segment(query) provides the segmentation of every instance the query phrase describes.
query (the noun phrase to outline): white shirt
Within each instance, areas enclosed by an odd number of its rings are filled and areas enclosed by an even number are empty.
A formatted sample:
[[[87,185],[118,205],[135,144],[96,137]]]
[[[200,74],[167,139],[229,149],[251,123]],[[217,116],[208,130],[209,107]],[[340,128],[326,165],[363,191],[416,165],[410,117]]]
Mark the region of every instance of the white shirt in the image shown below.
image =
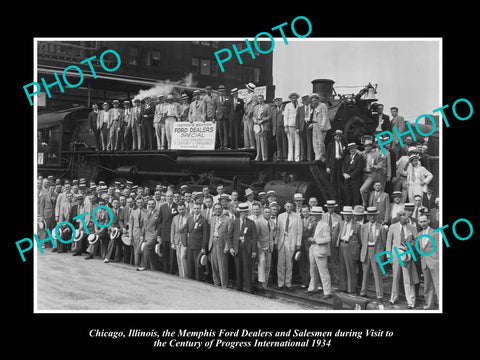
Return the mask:
[[[374,245],[375,243],[375,223],[369,223],[369,234],[371,234],[369,238],[372,241],[368,241],[368,245]]]
[[[343,240],[348,242],[349,240],[351,229],[353,221],[354,220],[352,220],[344,224],[344,228],[343,228],[341,240]]]
[[[296,114],[298,107],[298,103],[296,107],[294,105],[291,101],[290,103],[286,104],[284,111],[284,126],[295,126],[296,124]]]

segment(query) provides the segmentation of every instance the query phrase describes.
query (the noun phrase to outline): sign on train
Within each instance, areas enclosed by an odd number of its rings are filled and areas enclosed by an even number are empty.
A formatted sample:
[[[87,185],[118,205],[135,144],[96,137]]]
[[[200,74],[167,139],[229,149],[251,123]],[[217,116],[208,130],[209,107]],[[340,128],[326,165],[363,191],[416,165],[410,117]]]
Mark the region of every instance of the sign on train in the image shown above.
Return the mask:
[[[216,124],[211,122],[204,122],[206,123],[198,122],[193,123],[187,122],[175,122],[173,126],[172,137],[172,149],[177,150],[215,150],[215,144]]]

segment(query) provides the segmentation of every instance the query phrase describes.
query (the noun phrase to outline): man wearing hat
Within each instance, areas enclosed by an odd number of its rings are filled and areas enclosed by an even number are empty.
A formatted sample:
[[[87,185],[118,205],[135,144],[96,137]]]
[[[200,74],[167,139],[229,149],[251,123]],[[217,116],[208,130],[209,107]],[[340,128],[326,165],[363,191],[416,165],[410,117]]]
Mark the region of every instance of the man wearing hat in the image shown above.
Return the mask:
[[[167,144],[168,149],[171,149],[172,145],[173,126],[175,122],[179,121],[181,109],[179,103],[175,102],[172,94],[168,94],[166,98],[166,104],[164,109],[165,113],[164,112],[165,122],[165,133]]]
[[[408,241],[413,249],[415,246],[415,241],[417,234],[417,230],[415,226],[409,224],[407,215],[404,210],[397,214],[399,221],[391,225],[388,232],[386,246],[386,250],[394,254],[392,261],[393,278],[390,302],[393,306],[398,300],[400,280],[400,273],[402,273],[405,293],[409,310],[410,309],[414,309],[416,297],[415,294],[415,285],[419,282],[417,270],[411,258],[411,253],[401,257],[401,259],[404,266],[401,265],[398,258],[391,247],[395,246],[400,254],[409,250],[406,244]]]
[[[187,220],[187,269],[188,277],[199,281],[203,281],[203,272],[200,265],[197,260],[201,254],[206,254],[206,250],[208,245],[208,222],[201,214],[201,210],[202,206],[196,202],[193,207],[193,213]]]
[[[214,97],[215,107],[215,118],[217,122],[217,134],[219,141],[219,149],[227,149],[229,146],[228,142],[229,126],[229,121],[230,113],[232,109],[232,103],[226,95],[224,86],[220,85],[218,88],[218,96]]]
[[[193,95],[193,99],[190,105],[189,109],[188,118],[190,122],[205,122],[206,118],[206,102],[200,99],[200,94],[201,94],[199,90],[194,90]]]
[[[270,233],[271,228],[270,224],[263,215],[260,203],[257,202],[252,205],[252,214],[247,217],[254,222],[256,227],[257,240],[258,268],[257,270],[259,286],[260,290],[266,289],[271,267],[271,250],[273,247],[273,238]]]
[[[360,260],[362,264],[363,275],[360,296],[367,297],[368,286],[370,271],[370,269],[373,273],[375,283],[376,295],[377,300],[383,301],[383,282],[382,273],[378,262],[375,255],[385,251],[387,234],[386,230],[377,220],[379,213],[375,206],[371,207],[367,207],[367,214],[368,222],[361,226],[361,241],[362,243],[360,255]]]
[[[255,140],[255,146],[257,150],[256,161],[268,161],[268,137],[270,132],[271,126],[271,110],[270,106],[264,103],[264,96],[260,94],[256,97],[258,102],[255,106],[254,105],[252,118],[253,120],[253,125],[257,125],[261,127],[260,132],[254,132]]]
[[[153,122],[155,110],[155,106],[152,101],[151,97],[145,97],[145,103],[144,108],[142,114],[143,121],[142,126],[142,130],[144,141],[145,141],[143,145],[142,149],[150,150],[154,150],[154,133]]]
[[[101,139],[102,146],[102,150],[106,152],[109,141],[109,128],[110,118],[109,105],[106,101],[102,105],[102,110],[99,111],[97,118],[97,130],[99,131]]]
[[[407,186],[408,200],[413,203],[415,195],[419,195],[423,198],[424,193],[427,192],[428,183],[429,184],[433,178],[433,174],[420,164],[419,160],[417,155],[410,155],[409,159],[411,166],[408,167],[407,172]]]
[[[275,158],[273,159],[276,161],[284,161],[287,156],[287,151],[288,147],[287,142],[287,138],[284,125],[283,117],[282,98],[278,97],[274,99],[274,105],[272,108],[272,135],[275,140],[276,146]]]
[[[319,95],[315,93],[310,95],[311,103],[313,110],[311,118],[312,126],[312,142],[315,155],[315,160],[320,160],[323,155],[324,157],[326,153],[324,144],[327,131],[331,129],[331,125],[328,116],[328,108],[326,104],[322,103]]]
[[[379,214],[376,221],[383,225],[389,223],[391,219],[391,206],[389,196],[386,192],[382,191],[382,183],[379,179],[373,182],[373,191],[371,191],[369,195],[368,206],[372,207],[375,206],[379,212]]]
[[[75,198],[76,204],[72,206],[68,222],[70,222],[75,228],[78,235],[82,234],[80,240],[71,245],[76,245],[71,249],[74,251],[72,255],[75,256],[79,256],[83,254],[86,250],[86,239],[88,234],[94,231],[94,224],[91,218],[91,207],[84,203],[85,198],[83,194],[78,194]],[[84,213],[88,213],[84,216],[79,216]],[[75,216],[78,218],[74,220]]]
[[[301,215],[301,211],[303,204],[304,198],[302,194],[300,193],[295,193],[293,197],[293,200],[295,204],[295,208],[294,211],[299,215]]]
[[[240,146],[240,136],[242,120],[245,112],[244,107],[244,100],[238,97],[238,89],[234,87],[231,91],[232,100],[231,111],[229,118],[229,122],[230,138],[231,138],[230,147],[233,149],[238,149]]]
[[[93,134],[94,135],[95,143],[95,149],[97,152],[100,148],[100,129],[98,128],[97,121],[98,115],[99,113],[98,104],[94,103],[92,105],[92,110],[89,114],[88,116],[89,132]]]
[[[327,147],[326,156],[326,171],[330,176],[330,181],[336,191],[336,195],[339,200],[343,198],[343,184],[344,180],[342,176],[342,164],[344,156],[345,148],[347,144],[343,136],[343,130],[337,129],[334,134],[334,141],[330,142]]]
[[[302,224],[300,215],[294,212],[293,209],[294,205],[292,201],[287,201],[284,206],[286,211],[278,216],[277,222],[276,243],[276,247],[278,252],[277,275],[278,288],[282,288],[285,286],[287,290],[291,290],[293,263],[293,256],[296,250],[300,250],[302,235]]]
[[[143,110],[140,99],[134,99],[134,107],[132,110],[132,119],[133,123],[132,128],[132,150],[141,150],[144,144],[142,139],[143,139]]]
[[[360,189],[362,181],[362,171],[364,167],[364,159],[361,155],[357,153],[358,146],[354,143],[349,143],[347,147],[349,154],[344,156],[342,167],[342,174],[344,178],[345,203],[349,205],[349,206],[353,206],[360,203]]]
[[[166,203],[160,206],[159,215],[159,233],[161,237],[162,258],[161,259],[162,271],[165,272],[174,273],[174,269],[176,262],[176,256],[173,251],[170,251],[170,243],[171,227],[172,221],[174,216],[178,214],[177,208],[178,204],[174,200],[174,194],[170,189],[166,194]]]
[[[294,92],[289,95],[290,102],[286,104],[283,112],[284,116],[283,123],[284,121],[284,131],[287,136],[288,152],[287,157],[287,161],[292,161],[296,160],[299,161],[300,157],[300,146],[298,134],[296,138],[296,115],[298,107],[298,101],[299,95]]]
[[[124,227],[124,217],[123,210],[120,206],[120,201],[116,196],[112,201],[112,207],[113,219],[108,229],[109,234],[111,238],[107,249],[107,253],[104,262],[107,263],[113,260],[117,262],[121,260],[122,254],[122,248],[121,231]],[[115,232],[117,234],[115,237]]]
[[[157,102],[155,104],[155,108],[153,120],[153,125],[155,136],[158,151],[159,150],[166,149],[165,130],[165,109],[166,105],[165,100],[165,95],[160,95]]]
[[[345,291],[352,294],[356,293],[358,281],[357,274],[357,262],[359,261],[361,240],[360,235],[361,231],[361,227],[359,223],[353,220],[353,208],[350,206],[344,206],[341,212],[343,216],[344,220],[340,225],[339,231],[339,235],[336,242],[339,247],[339,253],[340,257],[339,261],[340,271],[340,275],[339,290],[345,292]]]
[[[264,207],[267,205],[267,196],[265,191],[261,191],[257,194],[258,200],[263,208]]]
[[[331,271],[331,275],[334,282],[337,283],[339,282],[340,267],[339,262],[339,245],[337,242],[340,226],[342,219],[340,215],[334,212],[338,205],[336,200],[328,200],[324,206],[327,208],[327,212],[322,215],[322,220],[328,224],[332,241],[330,243],[330,248],[329,267]]]
[[[189,99],[187,94],[183,93],[181,96],[181,100],[182,102],[180,105],[180,120],[178,121],[184,122],[188,121],[188,116],[189,108],[190,106],[188,101]]]
[[[396,163],[396,170],[394,178],[392,179],[393,187],[394,191],[402,191],[402,202],[406,202],[408,197],[407,186],[407,180],[408,170],[411,166],[409,157],[418,153],[415,147],[410,147],[408,150],[408,154],[400,157]],[[391,155],[395,154],[391,151]]]
[[[131,101],[125,99],[123,103],[124,107],[124,120],[123,133],[123,137],[121,137],[122,142],[121,145],[121,150],[130,150],[132,147],[132,130],[134,126],[134,121],[133,110],[131,106]]]
[[[369,139],[365,139],[364,144],[365,149],[362,153],[364,160],[364,165],[362,179],[363,183],[360,189],[362,200],[362,205],[367,207],[368,199],[368,195],[371,189],[372,185],[375,180],[380,179],[379,173],[385,165],[385,158],[379,152],[373,151],[373,142]]]
[[[399,211],[404,211],[404,204],[402,201],[402,192],[400,191],[394,191],[391,196],[393,201],[390,205],[390,225],[399,220],[398,219],[397,215]]]
[[[310,269],[310,281],[307,292],[313,293],[318,291],[318,273],[320,277],[324,294],[321,298],[326,299],[331,298],[331,279],[328,267],[328,258],[330,255],[330,249],[331,235],[329,225],[322,220],[323,212],[322,207],[313,207],[311,210],[311,215],[314,219],[316,223],[313,234],[308,240],[311,244],[309,251]]]
[[[309,95],[303,95],[302,98],[302,105],[298,106],[296,115],[295,128],[295,133],[296,141],[298,140],[300,152],[300,156],[298,161],[305,161],[307,158],[307,130],[310,124],[310,117],[312,110],[310,106],[310,102]],[[310,145],[310,150],[312,150],[311,136],[309,141]],[[312,157],[310,153],[310,162]]]
[[[246,86],[248,93],[244,101],[244,113],[243,120],[244,148],[255,149],[255,139],[253,127],[253,111],[254,107],[257,103],[257,97],[254,92],[255,85],[249,82]]]
[[[248,205],[249,209],[249,215],[253,214],[252,213],[252,206],[254,202],[254,196],[255,196],[254,192],[251,188],[247,188],[245,191],[246,202],[244,202]]]
[[[190,215],[187,213],[185,203],[181,202],[177,205],[178,215],[174,216],[172,221],[171,232],[170,236],[172,249],[175,249],[178,264],[179,276],[183,278],[187,277],[188,272],[187,265],[187,222]]]
[[[257,252],[257,232],[255,223],[248,216],[249,211],[248,204],[242,202],[238,207],[239,217],[233,220],[233,232],[232,237],[228,237],[226,248],[234,258],[237,284],[237,290],[248,292],[252,292],[252,271],[253,265],[252,260],[256,258]]]
[[[142,266],[138,269],[143,270],[144,268],[152,270],[158,270],[158,256],[155,251],[155,247],[158,243],[162,244],[163,240],[160,236],[159,219],[159,212],[155,210],[155,201],[152,199],[147,202],[147,208],[143,216],[143,228],[142,226],[140,241],[145,243],[143,251],[143,264],[146,266]]]
[[[111,150],[118,150],[119,146],[119,138],[120,130],[123,126],[124,111],[119,108],[119,100],[112,100],[113,108],[109,110],[110,114],[109,121],[107,128],[111,131],[109,131],[109,142],[107,147]]]
[[[47,180],[48,181],[44,181],[44,184],[48,184],[46,191],[41,191],[38,201],[38,216],[40,220],[45,220],[46,224],[46,229],[52,230],[56,224],[55,219],[55,215],[56,197],[54,193],[55,191],[55,185]],[[51,243],[48,242],[44,244],[48,247],[51,247]],[[57,249],[53,249],[53,251],[57,251]]]
[[[212,95],[212,87],[209,85],[205,87],[205,94],[200,98],[205,102],[206,108],[206,121],[215,121],[216,107],[216,103],[214,98]]]

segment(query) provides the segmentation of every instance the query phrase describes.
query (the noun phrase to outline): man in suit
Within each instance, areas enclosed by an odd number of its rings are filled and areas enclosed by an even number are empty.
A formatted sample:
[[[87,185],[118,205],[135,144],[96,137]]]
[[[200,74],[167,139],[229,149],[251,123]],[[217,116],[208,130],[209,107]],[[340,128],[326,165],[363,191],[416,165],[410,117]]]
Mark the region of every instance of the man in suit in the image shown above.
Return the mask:
[[[400,211],[404,211],[404,204],[402,201],[402,192],[400,191],[393,191],[391,196],[392,198],[392,202],[390,205],[390,224],[393,224],[394,222],[398,222],[398,218],[397,215]]]
[[[345,292],[355,295],[358,282],[357,275],[356,263],[359,259],[360,254],[361,234],[361,227],[359,223],[353,220],[353,209],[349,206],[344,206],[342,213],[344,220],[340,225],[338,239],[337,237],[336,242],[339,247],[339,257],[340,275],[339,290]]]
[[[189,112],[189,117],[188,117],[190,122],[205,122],[206,118],[206,104],[203,100],[199,99],[201,94],[199,90],[194,90],[193,95],[193,99],[190,105]]]
[[[131,106],[133,104],[128,100],[123,101],[124,107],[124,119],[123,134],[121,150],[128,150],[132,149],[132,137],[133,135],[132,130],[134,126],[134,121],[133,110]]]
[[[398,113],[398,108],[396,107],[391,107],[391,111],[392,119],[391,124],[392,128],[395,127],[398,131],[399,134],[405,132],[406,125],[405,123],[405,119],[401,116]],[[401,156],[400,152],[400,148],[401,148],[399,140],[395,132],[393,135],[393,142],[392,148],[391,150],[395,153],[397,160]]]
[[[188,277],[199,281],[203,281],[203,273],[200,266],[197,261],[199,254],[205,254],[208,244],[208,235],[209,227],[208,222],[201,214],[201,205],[196,203],[193,207],[193,214],[187,220],[187,269]]]
[[[38,214],[39,220],[45,220],[46,224],[46,229],[53,230],[56,224],[55,219],[55,212],[56,198],[54,193],[55,191],[55,184],[47,182],[47,189],[41,192],[38,201]],[[51,243],[47,242],[48,247],[51,247]],[[52,251],[58,251],[55,247]]]
[[[93,231],[90,232],[98,235],[98,240],[92,245],[90,243],[86,250],[90,254],[84,259],[93,259],[96,254],[100,251],[100,256],[103,260],[106,256],[109,241],[108,232],[108,228],[104,226],[102,227],[98,225],[107,225],[110,221],[110,216],[107,210],[102,207],[95,211],[98,206],[105,206],[105,201],[99,197],[98,204],[91,208],[95,214],[96,223],[93,221]]]
[[[305,161],[307,158],[307,130],[310,123],[310,115],[312,110],[310,106],[310,102],[309,95],[303,95],[302,98],[302,104],[298,107],[296,115],[295,128],[296,135],[295,135],[298,139],[300,150],[300,157],[297,161]],[[310,145],[311,143],[311,137],[310,139]],[[310,156],[310,162],[311,160],[311,154]]]
[[[129,197],[125,199],[126,203],[123,209],[123,223],[124,227],[122,230],[122,234],[129,235],[130,219],[130,215],[134,208],[134,203],[133,198]],[[134,257],[133,244],[127,245],[123,243],[122,246],[123,262],[129,264],[134,264]]]
[[[134,99],[134,107],[132,110],[132,119],[133,123],[132,128],[132,150],[138,150],[142,149],[144,145],[142,141],[143,137],[143,125],[144,121],[143,114],[143,109],[140,99]]]
[[[294,92],[289,95],[290,102],[285,105],[284,110],[284,116],[283,120],[284,124],[284,131],[287,136],[288,151],[287,154],[287,161],[299,161],[300,157],[299,137],[296,133],[296,114],[298,107],[298,99],[299,95]]]
[[[206,108],[206,121],[215,121],[216,109],[216,104],[214,96],[212,96],[212,87],[209,85],[205,87],[204,93],[201,97],[201,99],[205,102]]]
[[[109,128],[110,118],[109,105],[106,101],[102,105],[102,110],[99,111],[97,118],[97,129],[99,132],[101,137],[102,149],[104,151],[106,151],[109,143]]]
[[[85,204],[84,199],[84,195],[78,193],[75,198],[76,203],[71,209],[68,222],[72,224],[75,228],[77,233],[82,232],[84,233],[79,240],[72,244],[73,256],[79,256],[83,254],[86,250],[87,246],[87,237],[89,233],[94,231],[93,221],[91,219],[91,209],[89,205]],[[84,216],[80,217],[74,220],[74,218],[84,213],[88,213]]]
[[[114,230],[114,228],[118,229],[118,236],[112,239],[109,243],[106,256],[103,262],[107,263],[113,260],[116,261],[120,261],[122,252],[122,247],[123,243],[120,237],[122,229],[125,228],[124,224],[124,220],[123,209],[120,208],[120,204],[119,199],[115,197],[112,202],[113,220],[108,229],[110,236]]]
[[[258,103],[253,107],[253,113],[252,117],[253,121],[253,125],[259,125],[263,128],[260,133],[255,133],[255,144],[257,151],[255,161],[268,161],[268,132],[270,131],[271,123],[271,110],[270,106],[264,103],[264,99],[263,95],[258,95],[257,99]]]
[[[95,142],[95,149],[97,152],[100,148],[100,131],[97,126],[97,119],[99,111],[98,106],[98,104],[94,103],[92,105],[92,111],[89,113],[88,118],[89,132],[94,134]]]
[[[253,109],[257,102],[257,97],[254,93],[255,85],[249,82],[246,86],[248,94],[245,98],[244,103],[244,110],[245,110],[243,118],[243,130],[244,148],[248,148],[253,149],[255,148],[255,140],[253,128]]]
[[[274,99],[274,105],[272,109],[272,135],[275,139],[276,146],[275,161],[284,161],[287,156],[287,139],[284,128],[283,115],[282,102],[282,98],[279,97]]]
[[[72,192],[69,192],[65,193],[65,200],[63,201],[61,206],[59,210],[59,216],[58,223],[61,223],[65,221],[68,221],[70,214],[71,209],[73,205],[73,194]],[[57,242],[57,251],[58,253],[62,253],[67,252],[67,250],[70,246],[70,244],[65,244],[61,242]]]
[[[330,250],[331,234],[329,225],[322,220],[323,212],[322,207],[313,207],[311,213],[314,218],[315,225],[313,235],[307,239],[311,244],[309,251],[310,267],[310,283],[307,291],[311,294],[312,293],[318,292],[318,274],[320,274],[320,278],[324,294],[321,299],[327,299],[331,297],[331,279],[328,267],[328,258],[330,254]]]
[[[155,251],[155,247],[157,243],[162,244],[162,239],[160,235],[160,229],[159,212],[155,210],[155,203],[153,199],[149,199],[147,203],[147,208],[143,216],[143,223],[141,239],[141,243],[145,243],[143,251],[143,262],[145,266],[140,267],[139,270],[143,270],[147,269],[154,270],[158,270],[158,257]]]
[[[288,291],[292,291],[291,287],[293,264],[293,256],[295,251],[301,249],[302,229],[301,216],[293,211],[294,203],[288,199],[284,206],[286,211],[280,214],[277,219],[276,246],[278,254],[277,269],[277,280],[278,284],[277,289],[281,289],[285,286]]]
[[[397,302],[399,294],[400,272],[402,273],[404,286],[405,295],[409,309],[413,309],[415,305],[415,284],[419,282],[416,268],[411,258],[411,254],[402,257],[402,262],[404,266],[401,265],[398,258],[394,252],[393,255],[392,265],[393,273],[393,278],[390,302],[392,305]],[[417,232],[416,227],[408,223],[408,217],[405,211],[400,211],[397,215],[400,221],[390,225],[387,237],[386,251],[392,252],[393,251],[392,247],[395,246],[398,250],[400,254],[408,250],[406,243],[409,242],[413,249]],[[389,256],[387,253],[387,259]]]
[[[320,160],[322,156],[325,156],[325,144],[324,144],[327,131],[331,129],[331,125],[328,116],[328,108],[326,104],[319,101],[321,100],[319,94],[313,93],[310,97],[311,102],[313,110],[313,113],[311,117],[312,127],[313,127],[312,134],[312,142],[315,155],[315,160]]]
[[[229,128],[229,121],[230,113],[232,110],[232,102],[229,97],[226,97],[225,88],[222,84],[218,88],[218,96],[214,98],[215,106],[216,110],[215,113],[215,117],[217,125],[217,134],[219,142],[219,149],[227,149],[229,146],[228,140]]]
[[[262,213],[261,204],[257,202],[252,205],[252,215],[247,217],[253,221],[254,221],[256,227],[257,239],[258,276],[259,290],[266,289],[268,282],[271,266],[271,250],[273,247],[273,240],[270,233],[271,225],[269,221],[267,221]]]
[[[310,281],[310,265],[309,251],[311,244],[309,238],[313,237],[314,232],[315,228],[317,222],[314,217],[310,215],[310,209],[309,205],[303,205],[301,209],[302,221],[302,231],[301,254],[299,262],[299,271],[301,279],[301,287],[306,288]]]
[[[376,134],[385,131],[390,131],[391,133],[392,129],[391,124],[389,116],[383,113],[384,109],[384,105],[382,104],[378,104],[377,107],[377,113],[375,117],[374,118],[374,129],[375,129],[373,133]]]
[[[342,166],[344,155],[345,148],[347,144],[343,137],[343,133],[341,129],[337,129],[334,134],[334,141],[330,142],[327,147],[326,156],[326,171],[330,176],[330,181],[335,190],[336,194],[336,198],[340,201],[344,199],[343,192],[343,184],[344,182],[342,174]]]
[[[138,270],[146,270],[146,265],[143,260],[143,256],[141,250],[141,239],[143,230],[144,222],[147,212],[144,208],[144,202],[143,198],[139,197],[136,200],[136,208],[130,211],[129,224],[129,236],[133,245],[134,260],[134,264]]]
[[[179,121],[180,113],[181,109],[179,103],[175,102],[172,94],[168,94],[166,98],[166,103],[164,107],[164,123],[166,143],[163,147],[166,148],[171,149],[172,145],[173,128],[175,122]]]
[[[360,189],[362,181],[362,171],[364,167],[364,161],[363,156],[357,153],[358,146],[354,143],[349,143],[347,147],[349,154],[344,156],[342,167],[342,174],[345,180],[344,184],[345,196],[346,197],[345,201],[348,206],[352,206],[356,205],[360,203]]]
[[[364,165],[362,179],[363,183],[360,189],[362,200],[362,204],[364,207],[367,206],[368,200],[368,193],[370,192],[373,182],[380,178],[377,174],[380,168],[384,168],[385,158],[381,156],[381,152],[373,151],[373,143],[371,139],[366,139],[364,143],[365,150],[361,153],[364,159]]]
[[[430,186],[427,187],[427,192],[425,192],[422,201],[422,205],[426,207],[429,210],[435,207],[435,197],[433,193],[434,189]]]
[[[161,267],[163,272],[167,272],[171,274],[175,273],[176,261],[176,257],[175,250],[171,248],[170,243],[171,227],[172,221],[174,216],[178,214],[177,208],[178,204],[173,201],[173,192],[170,190],[166,192],[166,203],[160,206],[159,215],[159,227],[161,239],[161,251],[162,255],[161,260]]]
[[[228,216],[224,214],[221,205],[217,203],[213,208],[214,214],[209,220],[209,227],[210,231],[208,246],[209,259],[212,266],[212,271],[213,281],[215,285],[224,287],[225,289],[228,285],[228,249],[227,245],[228,239],[233,236],[233,221]]]
[[[242,119],[244,114],[244,100],[238,97],[238,89],[234,87],[231,91],[232,100],[231,111],[229,118],[230,141],[230,147],[233,149],[238,149],[240,146],[240,135]]]
[[[421,215],[419,218],[419,223],[422,229],[419,233],[416,242],[416,247],[421,256],[421,264],[424,277],[424,293],[425,303],[424,310],[429,310],[434,308],[434,293],[439,301],[439,248],[441,244],[439,241],[438,231],[434,233],[432,229],[429,225],[429,218],[425,215]]]
[[[422,200],[423,200],[422,196],[417,194],[417,195],[414,196],[414,208],[412,213],[412,217],[418,221],[419,218],[422,213],[428,211],[428,209],[424,206],[422,204]]]
[[[247,203],[241,203],[238,208],[239,213],[239,217],[232,222],[233,230],[232,237],[227,239],[227,248],[234,259],[237,283],[237,290],[248,292],[252,292],[252,281],[253,259],[255,259],[257,254],[257,234],[255,222],[248,218],[249,209]]]
[[[360,261],[362,262],[363,276],[360,296],[367,297],[368,286],[368,282],[370,274],[370,268],[373,273],[375,283],[376,295],[377,300],[383,301],[383,282],[382,273],[379,264],[376,259],[375,255],[384,251],[385,251],[386,241],[387,235],[386,230],[378,221],[379,212],[375,206],[367,207],[367,214],[368,222],[361,226],[361,241],[362,243],[360,255]]]
[[[173,217],[171,229],[171,233],[170,237],[172,250],[175,250],[178,264],[179,276],[183,278],[187,277],[188,272],[187,267],[187,222],[190,215],[187,213],[185,203],[181,201],[177,206],[178,214]]]
[[[120,130],[123,125],[124,111],[119,108],[119,100],[112,100],[113,108],[109,110],[110,114],[108,126],[109,130],[109,142],[107,147],[111,150],[119,150],[119,138]]]
[[[341,216],[335,212],[338,205],[336,200],[327,200],[325,207],[327,208],[327,212],[322,215],[322,220],[328,224],[332,241],[330,243],[330,248],[329,265],[331,276],[334,283],[339,283],[340,276],[339,249],[339,245],[337,241],[340,227],[342,220]]]
[[[382,191],[382,186],[381,181],[375,181],[373,185],[373,191],[370,192],[368,203],[368,206],[372,207],[376,207],[376,208],[379,213],[377,217],[376,221],[381,224],[386,224],[390,223],[391,217],[391,209],[389,196],[386,192]]]
[[[144,141],[142,149],[149,150],[154,150],[154,133],[153,122],[155,110],[155,106],[150,96],[145,98],[145,103],[142,114],[142,120],[143,118],[142,127],[143,139]]]

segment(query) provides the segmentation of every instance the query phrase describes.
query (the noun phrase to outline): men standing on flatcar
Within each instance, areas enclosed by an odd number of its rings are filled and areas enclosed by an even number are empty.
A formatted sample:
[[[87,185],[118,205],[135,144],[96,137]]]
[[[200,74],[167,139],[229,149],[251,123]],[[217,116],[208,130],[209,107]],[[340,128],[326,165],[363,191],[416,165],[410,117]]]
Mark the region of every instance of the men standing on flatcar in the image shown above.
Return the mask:
[[[302,105],[299,106],[297,111],[295,124],[296,124],[295,136],[298,140],[299,145],[300,149],[300,157],[297,161],[303,161],[307,160],[307,128],[309,128],[311,111],[309,94],[302,96]],[[312,149],[311,144],[311,136],[310,139],[310,150]],[[311,161],[311,153],[308,160]]]
[[[290,102],[286,104],[283,112],[284,116],[284,131],[287,136],[288,150],[287,161],[299,161],[300,157],[300,147],[298,133],[296,137],[295,129],[296,114],[298,107],[297,98],[298,100],[299,95],[294,92],[289,95]]]
[[[188,117],[189,109],[190,106],[188,102],[188,95],[184,93],[184,94],[181,95],[182,103],[180,106],[180,120],[178,121],[184,122],[188,121]]]
[[[313,110],[313,114],[311,119],[312,125],[312,142],[313,148],[315,155],[315,160],[321,160],[322,156],[326,156],[325,145],[325,139],[327,131],[331,129],[331,125],[328,116],[328,108],[326,104],[319,101],[321,100],[319,95],[315,93],[310,95],[310,99]]]

